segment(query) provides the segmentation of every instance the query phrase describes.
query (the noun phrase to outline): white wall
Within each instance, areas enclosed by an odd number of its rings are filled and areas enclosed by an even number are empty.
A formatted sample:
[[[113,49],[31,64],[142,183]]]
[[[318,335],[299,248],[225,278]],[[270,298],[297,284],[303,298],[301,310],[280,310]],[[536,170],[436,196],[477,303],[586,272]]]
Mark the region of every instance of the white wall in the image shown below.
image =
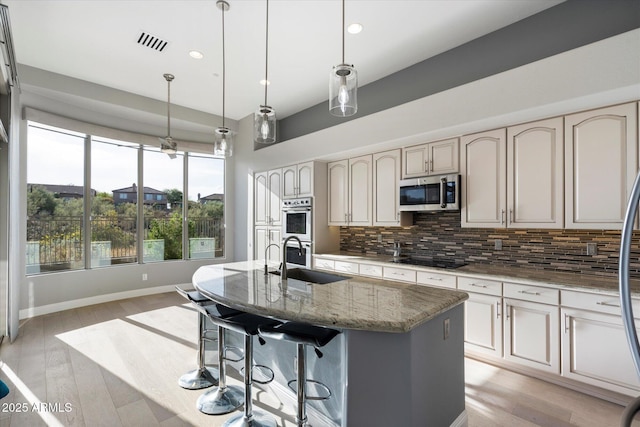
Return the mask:
[[[235,207],[237,212],[245,212],[250,194],[245,189],[250,188],[246,173],[249,169],[260,171],[313,159],[333,160],[450,137],[617,103],[640,99],[640,30],[635,30],[442,92],[371,115],[253,152],[250,136],[242,138],[243,150],[237,150]],[[251,116],[241,120],[240,131],[245,132],[245,122],[250,122]],[[252,241],[249,235],[236,237],[237,242]],[[236,259],[242,259],[243,251],[238,247]],[[238,224],[237,230],[248,230],[248,221],[244,227]]]

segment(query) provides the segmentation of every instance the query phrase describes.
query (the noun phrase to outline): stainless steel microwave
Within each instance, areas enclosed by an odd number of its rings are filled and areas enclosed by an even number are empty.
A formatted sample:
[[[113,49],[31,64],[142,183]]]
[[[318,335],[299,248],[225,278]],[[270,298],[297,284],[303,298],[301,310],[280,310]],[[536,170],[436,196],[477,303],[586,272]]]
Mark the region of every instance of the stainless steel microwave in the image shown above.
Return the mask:
[[[460,210],[460,175],[445,175],[431,176],[401,180],[399,193],[400,201],[400,211],[429,211]]]

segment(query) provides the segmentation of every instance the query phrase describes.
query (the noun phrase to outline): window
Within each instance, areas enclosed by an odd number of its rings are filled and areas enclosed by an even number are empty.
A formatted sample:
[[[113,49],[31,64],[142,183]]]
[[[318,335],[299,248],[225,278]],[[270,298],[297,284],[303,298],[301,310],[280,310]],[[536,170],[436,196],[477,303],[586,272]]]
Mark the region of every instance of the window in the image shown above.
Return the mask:
[[[189,154],[188,184],[189,252],[189,258],[211,258],[222,255],[224,244],[224,160],[212,156],[196,155]]]
[[[84,269],[84,193],[84,152],[85,136],[61,129],[40,125],[28,127],[27,168],[27,225],[26,248],[26,273],[37,273],[64,270]]]
[[[97,194],[92,198],[90,223],[91,229],[91,268],[103,267],[115,264],[134,263],[138,261],[137,252],[137,201],[135,197],[127,201],[127,192],[135,192],[136,188],[139,145],[125,142],[96,137],[92,138],[91,149],[91,183]],[[119,202],[113,198],[113,194],[120,190],[119,199],[126,202]]]
[[[105,268],[120,264],[220,257],[224,256],[224,159],[201,154],[180,153],[172,160],[158,149],[133,142],[110,139],[29,122],[27,154],[28,214],[26,244],[28,274],[88,268]],[[138,204],[138,179],[140,165],[144,184],[143,203]],[[186,212],[183,203],[183,193],[189,196]],[[187,189],[184,181],[185,171],[189,184]],[[142,140],[133,133],[133,141]]]

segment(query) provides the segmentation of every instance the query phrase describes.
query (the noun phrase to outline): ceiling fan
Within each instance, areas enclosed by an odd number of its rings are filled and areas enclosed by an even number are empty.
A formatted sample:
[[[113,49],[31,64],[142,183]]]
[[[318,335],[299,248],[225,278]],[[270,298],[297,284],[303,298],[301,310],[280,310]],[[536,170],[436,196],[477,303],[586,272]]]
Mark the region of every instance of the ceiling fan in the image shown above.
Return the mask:
[[[167,82],[168,86],[167,116],[167,136],[164,138],[159,138],[161,143],[160,147],[162,152],[166,154],[172,159],[176,159],[177,147],[177,142],[171,137],[170,130],[170,86],[171,82],[174,78],[174,75],[167,73],[163,74],[163,75]]]

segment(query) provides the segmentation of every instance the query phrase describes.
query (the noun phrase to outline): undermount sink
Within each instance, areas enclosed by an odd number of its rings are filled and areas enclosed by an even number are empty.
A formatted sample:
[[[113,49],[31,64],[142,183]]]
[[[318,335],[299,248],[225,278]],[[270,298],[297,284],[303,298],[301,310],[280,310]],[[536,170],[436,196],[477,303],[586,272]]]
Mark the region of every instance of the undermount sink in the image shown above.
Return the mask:
[[[301,268],[293,268],[287,270],[287,279],[292,279],[317,284],[326,284],[349,279],[349,277],[345,276]],[[273,271],[269,274],[280,275],[280,271]]]

